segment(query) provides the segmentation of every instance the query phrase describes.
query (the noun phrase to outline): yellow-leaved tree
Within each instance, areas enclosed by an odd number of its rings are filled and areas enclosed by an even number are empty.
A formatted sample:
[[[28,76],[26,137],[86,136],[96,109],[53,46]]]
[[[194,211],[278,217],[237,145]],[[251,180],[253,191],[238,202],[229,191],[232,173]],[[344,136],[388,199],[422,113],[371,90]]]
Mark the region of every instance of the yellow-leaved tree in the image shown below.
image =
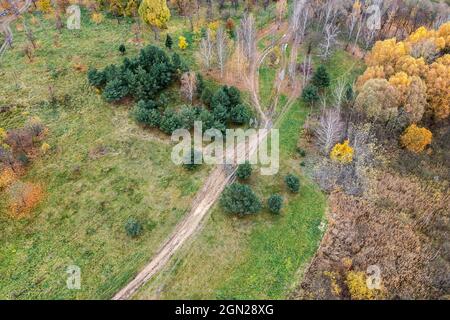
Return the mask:
[[[185,37],[183,36],[179,36],[178,45],[178,46],[181,50],[185,50],[188,46],[188,43]]]
[[[432,139],[432,132],[425,128],[419,127],[414,123],[407,128],[403,134],[400,139],[401,140],[401,144],[409,150],[415,153],[420,153],[431,143]]]
[[[155,39],[158,40],[159,38],[159,29],[166,29],[166,24],[170,18],[170,11],[167,5],[166,0],[143,0],[139,7],[138,12],[143,21],[151,26],[152,29],[155,34]]]
[[[377,41],[369,54],[366,59],[367,66],[382,66],[386,77],[391,76],[395,71],[395,67],[399,59],[407,54],[407,49],[404,42],[397,42],[395,38],[382,41]]]
[[[334,146],[330,154],[330,158],[334,161],[336,161],[345,164],[351,163],[353,159],[354,152],[353,148],[349,145],[349,140],[345,140],[343,143],[339,143]]]

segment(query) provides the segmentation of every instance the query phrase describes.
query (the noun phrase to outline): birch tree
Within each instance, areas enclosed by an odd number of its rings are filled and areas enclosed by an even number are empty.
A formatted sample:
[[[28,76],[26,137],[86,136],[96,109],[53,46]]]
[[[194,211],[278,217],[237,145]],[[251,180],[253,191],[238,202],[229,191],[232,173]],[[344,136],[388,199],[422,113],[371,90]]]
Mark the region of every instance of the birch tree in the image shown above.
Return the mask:
[[[180,79],[181,83],[181,92],[186,99],[192,104],[194,96],[197,90],[197,83],[196,79],[197,79],[195,72],[190,71],[188,72],[183,73]]]
[[[213,52],[214,46],[212,34],[210,29],[208,29],[206,35],[206,37],[201,39],[200,46],[200,56],[204,65],[206,69],[210,70],[212,62],[213,56],[214,50]]]
[[[334,46],[336,43],[339,32],[338,26],[337,26],[333,24],[327,24],[324,29],[324,38],[323,40],[319,45],[321,52],[320,56],[325,59],[327,59],[330,55]]]
[[[251,14],[247,15],[247,13],[241,20],[240,26],[237,31],[238,41],[247,60],[249,64],[252,64],[254,61],[256,49],[256,33],[255,20]]]
[[[341,116],[339,110],[335,109],[324,109],[320,118],[319,125],[316,130],[317,143],[325,154],[328,154],[333,146],[341,139],[343,133],[344,125],[343,121],[341,120]]]
[[[228,50],[227,42],[227,38],[223,27],[221,27],[217,30],[216,35],[216,41],[217,57],[217,61],[219,65],[221,76],[223,76],[224,69],[226,61]]]

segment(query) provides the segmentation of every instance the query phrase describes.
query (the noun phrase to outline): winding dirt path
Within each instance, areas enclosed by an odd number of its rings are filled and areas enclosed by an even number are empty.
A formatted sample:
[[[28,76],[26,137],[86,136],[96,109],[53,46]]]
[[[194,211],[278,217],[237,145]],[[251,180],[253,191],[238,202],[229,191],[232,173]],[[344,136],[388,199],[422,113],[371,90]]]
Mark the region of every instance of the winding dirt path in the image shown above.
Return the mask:
[[[188,239],[198,231],[204,223],[209,210],[217,200],[227,184],[231,182],[235,179],[236,165],[236,155],[249,157],[257,150],[258,146],[266,137],[268,130],[265,130],[249,137],[246,142],[238,144],[234,150],[227,150],[225,157],[233,160],[224,165],[217,165],[208,177],[201,189],[194,200],[190,211],[186,216],[175,228],[172,234],[164,243],[149,263],[137,275],[134,279],[118,292],[114,295],[113,300],[121,300],[128,299],[143,285],[148,281],[166,265],[170,259],[184,243]],[[250,75],[249,79],[252,84],[252,99],[255,107],[261,117],[262,123],[261,127],[267,129],[272,128],[272,121],[263,111],[260,104],[259,93],[259,80],[258,71],[266,56],[275,46],[288,41],[291,35],[285,33],[281,38],[263,51],[258,57],[254,65],[250,70]]]

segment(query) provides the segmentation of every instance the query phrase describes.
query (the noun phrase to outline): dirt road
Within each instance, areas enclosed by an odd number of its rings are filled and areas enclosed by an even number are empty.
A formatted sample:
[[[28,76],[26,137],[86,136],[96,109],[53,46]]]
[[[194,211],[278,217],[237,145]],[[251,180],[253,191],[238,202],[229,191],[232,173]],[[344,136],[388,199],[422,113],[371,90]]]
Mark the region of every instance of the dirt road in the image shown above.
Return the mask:
[[[23,6],[19,8],[16,12],[0,18],[0,30],[4,33],[5,37],[5,41],[4,42],[0,47],[0,59],[8,47],[12,44],[13,38],[13,34],[10,27],[10,24],[14,21],[22,14],[27,11],[30,6],[32,2],[32,0],[26,0]]]

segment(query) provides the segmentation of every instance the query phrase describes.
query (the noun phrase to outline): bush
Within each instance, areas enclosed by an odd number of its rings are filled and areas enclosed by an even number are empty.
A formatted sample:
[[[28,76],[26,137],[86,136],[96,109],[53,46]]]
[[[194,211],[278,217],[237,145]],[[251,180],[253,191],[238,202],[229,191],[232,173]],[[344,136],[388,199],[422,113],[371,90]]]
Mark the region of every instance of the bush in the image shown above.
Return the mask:
[[[119,52],[123,55],[125,54],[126,50],[126,48],[124,44],[121,44],[119,47]]]
[[[89,84],[98,88],[99,88],[104,86],[106,82],[106,78],[104,73],[103,72],[99,72],[98,70],[94,68],[90,68],[87,73]]]
[[[144,107],[138,103],[133,109],[132,112],[132,117],[139,123],[145,124],[151,127],[159,128],[161,121],[161,116],[160,112],[156,109],[149,109]]]
[[[242,104],[239,104],[232,108],[230,115],[230,118],[233,123],[240,124],[245,124],[249,123],[251,116],[251,112],[246,106]]]
[[[288,174],[285,178],[285,182],[288,188],[291,192],[296,193],[298,192],[300,187],[299,178],[296,176],[292,174]]]
[[[140,222],[136,219],[132,217],[129,217],[125,224],[125,230],[128,236],[132,238],[135,238],[139,236],[142,232],[142,226]]]
[[[283,199],[281,195],[278,194],[274,194],[270,196],[267,201],[268,207],[270,212],[275,214],[279,214],[282,207],[283,201]]]
[[[242,180],[246,180],[250,177],[252,173],[252,169],[251,164],[247,161],[244,163],[239,165],[237,169],[236,174],[237,177]]]
[[[400,137],[401,144],[409,150],[415,153],[421,153],[426,147],[426,146],[430,144],[432,140],[432,133],[428,129],[420,127],[414,124],[412,124],[405,130],[404,134]]]
[[[261,203],[258,197],[257,197],[249,186],[237,183],[233,183],[232,185],[226,187],[220,199],[220,204],[226,212],[243,215],[248,214],[253,214],[258,212],[261,208]]]
[[[342,143],[337,143],[332,149],[330,153],[330,159],[345,164],[351,163],[353,159],[354,152],[353,148],[349,146],[349,140],[346,140]]]
[[[167,134],[171,134],[174,130],[181,128],[181,123],[180,119],[177,114],[170,110],[166,110],[162,117],[160,125],[160,129]]]
[[[123,98],[128,95],[128,89],[127,85],[123,83],[121,79],[114,79],[106,84],[105,88],[103,92],[103,96],[107,102],[113,102],[121,100]]]

